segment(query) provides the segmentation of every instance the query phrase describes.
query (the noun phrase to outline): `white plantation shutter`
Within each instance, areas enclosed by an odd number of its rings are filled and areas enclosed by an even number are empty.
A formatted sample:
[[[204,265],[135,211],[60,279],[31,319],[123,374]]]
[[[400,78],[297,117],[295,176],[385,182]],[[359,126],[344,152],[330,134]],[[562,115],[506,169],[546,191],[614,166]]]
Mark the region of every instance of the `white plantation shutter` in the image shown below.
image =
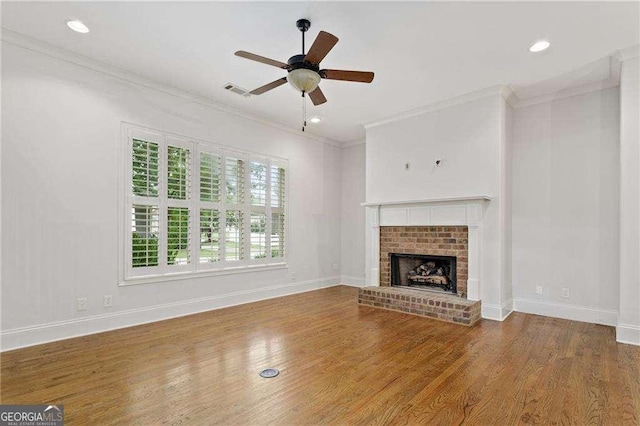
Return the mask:
[[[221,236],[220,219],[220,214],[219,210],[213,209],[202,209],[200,211],[200,255],[199,259],[200,263],[211,263],[220,261],[220,240]]]
[[[186,148],[172,146],[168,146],[167,153],[167,195],[168,199],[185,200],[189,197],[190,184],[189,186],[190,165],[190,151]]]
[[[251,212],[250,219],[250,250],[250,259],[266,259],[267,257],[267,203],[268,177],[269,169],[266,159],[255,159],[251,161],[250,174],[250,208]]]
[[[131,170],[132,194],[138,196],[155,197],[158,195],[159,171],[159,144],[137,139],[133,139],[132,146],[131,161],[132,159]]]
[[[251,161],[251,175],[250,179],[251,193],[251,206],[266,206],[267,184],[267,174],[268,170],[266,161]]]
[[[231,156],[227,156],[225,163],[225,173],[226,195],[226,204],[236,205],[244,203],[244,162],[242,159]]]
[[[245,260],[245,230],[246,226],[245,219],[247,217],[245,213],[245,160],[241,154],[231,153],[226,153],[225,158],[224,178],[225,188],[225,221],[223,250],[224,252],[223,259],[228,262],[237,262]]]
[[[191,211],[192,204],[191,195],[192,159],[190,143],[172,138],[167,140],[166,161],[166,220],[164,230],[166,249],[166,264],[169,270],[184,270],[192,263],[193,253],[193,246],[190,231],[192,227]]]
[[[135,268],[153,266],[158,266],[158,243],[159,221],[158,206],[148,205],[133,205],[131,209],[131,227],[132,249],[132,267]]]
[[[266,250],[266,213],[251,213],[251,222],[250,220],[251,236],[250,241],[251,245],[250,252],[251,259],[259,259],[267,257]]]
[[[219,155],[205,152],[201,152],[200,157],[200,201],[218,203],[220,202],[221,180],[221,158]]]
[[[224,232],[223,227],[223,218],[220,213],[223,202],[223,159],[222,152],[211,147],[199,146],[199,174],[198,178],[199,188],[199,239],[197,248],[199,261],[198,267],[202,269],[219,267],[222,257]]]
[[[271,252],[271,256],[274,258],[279,258],[284,257],[284,214],[276,213],[272,213],[271,218],[271,236],[270,240]]]
[[[271,222],[271,231],[270,240],[271,256],[274,258],[283,258],[285,255],[285,190],[285,170],[284,165],[272,164],[270,171],[270,200]]]
[[[177,274],[205,271],[221,271],[228,268],[239,269],[260,265],[283,265],[285,260],[285,177],[286,161],[234,151],[215,145],[125,125],[127,142],[125,169],[126,183],[122,186],[125,199],[124,224],[124,280],[163,280]]]
[[[239,261],[244,259],[244,215],[242,211],[236,210],[226,210],[226,217],[225,240],[224,244],[226,261]]]
[[[128,249],[127,266],[132,275],[145,274],[157,269],[160,263],[160,203],[159,199],[161,180],[160,172],[161,160],[161,147],[156,134],[139,134],[129,140],[129,163],[128,176],[129,188],[127,198],[129,200],[126,209],[129,215],[127,219],[130,224],[125,239]]]
[[[167,212],[167,265],[185,265],[191,262],[191,254],[189,238],[190,221],[189,208],[172,207],[168,207]]]

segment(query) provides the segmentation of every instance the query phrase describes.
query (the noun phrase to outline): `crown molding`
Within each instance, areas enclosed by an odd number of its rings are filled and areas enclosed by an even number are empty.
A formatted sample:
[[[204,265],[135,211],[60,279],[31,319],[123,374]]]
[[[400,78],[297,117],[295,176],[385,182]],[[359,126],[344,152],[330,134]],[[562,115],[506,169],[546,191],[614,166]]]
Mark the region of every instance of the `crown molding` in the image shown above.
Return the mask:
[[[344,142],[341,147],[344,148],[360,145],[366,143],[366,138],[360,138],[356,139]]]
[[[617,51],[616,54],[621,62],[625,62],[625,61],[639,57],[640,57],[640,44],[639,44],[623,49]]]
[[[507,104],[513,108],[515,108],[519,101],[518,97],[513,89],[508,85],[506,85],[501,93],[503,98],[507,103]]]
[[[259,116],[247,113],[223,103],[214,100],[176,87],[161,83],[140,75],[105,63],[34,38],[29,37],[11,30],[2,27],[0,35],[1,41],[10,44],[60,60],[134,84],[188,101],[196,103],[247,120],[292,134],[308,140],[322,143],[340,148],[344,145],[335,140],[314,135],[295,130],[283,123],[263,118]]]
[[[436,111],[468,103],[489,97],[498,95],[503,96],[506,85],[496,85],[487,88],[465,94],[423,106],[377,120],[367,122],[362,125],[367,129],[417,116]]]
[[[596,62],[608,60],[606,74],[598,80],[580,84],[578,76],[574,80],[578,82],[561,89],[545,93],[544,85],[555,80],[556,78],[534,84],[540,87],[539,91],[540,95],[519,96],[517,89],[510,88],[511,93],[507,99],[507,101],[512,108],[521,108],[543,103],[546,103],[576,96],[592,92],[604,90],[619,86],[622,62],[619,51]],[[573,72],[565,74],[564,76],[571,75],[575,73],[579,75],[580,69]],[[526,87],[530,92],[532,86]]]
[[[519,109],[543,103],[546,103],[581,95],[593,92],[600,91],[619,86],[619,78],[617,81],[613,80],[608,80],[579,86],[558,92],[534,97],[521,99],[516,97],[510,101],[510,105],[514,108]]]

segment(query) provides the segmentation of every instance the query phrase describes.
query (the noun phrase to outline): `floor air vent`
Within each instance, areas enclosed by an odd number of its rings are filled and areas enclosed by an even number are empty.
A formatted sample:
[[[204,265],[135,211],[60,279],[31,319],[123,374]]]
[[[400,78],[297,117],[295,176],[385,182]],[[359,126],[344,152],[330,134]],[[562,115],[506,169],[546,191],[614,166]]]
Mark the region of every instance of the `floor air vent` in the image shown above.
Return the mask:
[[[228,83],[223,86],[224,89],[240,95],[245,97],[249,97],[250,95],[249,91],[231,83]]]

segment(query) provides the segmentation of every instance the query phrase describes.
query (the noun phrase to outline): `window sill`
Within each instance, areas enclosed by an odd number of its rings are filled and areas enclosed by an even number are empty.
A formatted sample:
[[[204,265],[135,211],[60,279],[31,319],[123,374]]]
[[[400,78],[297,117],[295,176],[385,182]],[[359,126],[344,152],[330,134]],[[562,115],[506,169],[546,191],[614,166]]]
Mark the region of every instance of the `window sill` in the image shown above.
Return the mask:
[[[261,264],[255,265],[230,267],[200,271],[192,271],[171,273],[159,275],[153,275],[134,277],[129,277],[120,282],[118,286],[127,286],[152,283],[158,283],[182,280],[191,279],[197,279],[207,277],[257,272],[285,269],[289,269],[286,262],[278,262],[280,263]]]

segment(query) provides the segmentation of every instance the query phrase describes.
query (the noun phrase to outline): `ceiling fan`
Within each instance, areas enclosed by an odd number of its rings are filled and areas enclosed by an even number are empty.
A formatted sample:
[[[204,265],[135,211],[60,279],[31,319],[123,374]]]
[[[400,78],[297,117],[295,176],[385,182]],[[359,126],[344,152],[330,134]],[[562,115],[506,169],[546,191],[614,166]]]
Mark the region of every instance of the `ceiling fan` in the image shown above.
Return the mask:
[[[244,51],[235,52],[236,56],[274,66],[288,71],[288,75],[249,92],[253,95],[259,95],[284,84],[288,82],[296,89],[301,92],[303,97],[308,94],[314,105],[324,104],[327,100],[319,86],[321,79],[350,81],[354,82],[371,83],[374,77],[374,72],[325,69],[320,69],[319,64],[340,39],[329,33],[320,31],[309,51],[305,54],[305,34],[311,26],[310,21],[306,19],[299,19],[296,23],[297,28],[302,32],[302,54],[294,55],[285,63]]]

